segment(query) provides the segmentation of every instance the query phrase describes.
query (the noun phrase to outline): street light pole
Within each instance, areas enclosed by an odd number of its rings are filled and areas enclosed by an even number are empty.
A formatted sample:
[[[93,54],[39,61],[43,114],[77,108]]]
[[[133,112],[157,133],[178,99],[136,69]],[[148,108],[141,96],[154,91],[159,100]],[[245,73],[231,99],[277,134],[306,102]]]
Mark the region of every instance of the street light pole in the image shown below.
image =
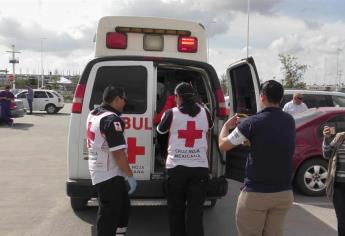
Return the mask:
[[[43,89],[44,85],[44,76],[43,61],[43,40],[47,38],[40,38],[41,42],[41,86]]]
[[[5,51],[12,54],[12,59],[9,60],[9,63],[11,63],[13,68],[12,74],[13,78],[12,77],[13,81],[12,88],[15,89],[15,64],[20,62],[19,61],[19,60],[15,58],[15,54],[17,53],[21,53],[19,51],[15,51],[15,45],[12,45],[12,51]]]

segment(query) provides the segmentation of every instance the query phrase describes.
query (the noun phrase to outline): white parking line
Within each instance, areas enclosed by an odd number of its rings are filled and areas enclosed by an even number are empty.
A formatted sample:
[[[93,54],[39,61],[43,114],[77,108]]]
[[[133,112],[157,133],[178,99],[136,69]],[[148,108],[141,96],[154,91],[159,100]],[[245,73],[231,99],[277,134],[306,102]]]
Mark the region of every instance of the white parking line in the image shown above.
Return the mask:
[[[294,202],[293,205],[298,206],[302,208],[309,213],[330,227],[336,231],[337,229],[337,221],[334,210],[333,205],[331,202],[308,202],[302,203]]]

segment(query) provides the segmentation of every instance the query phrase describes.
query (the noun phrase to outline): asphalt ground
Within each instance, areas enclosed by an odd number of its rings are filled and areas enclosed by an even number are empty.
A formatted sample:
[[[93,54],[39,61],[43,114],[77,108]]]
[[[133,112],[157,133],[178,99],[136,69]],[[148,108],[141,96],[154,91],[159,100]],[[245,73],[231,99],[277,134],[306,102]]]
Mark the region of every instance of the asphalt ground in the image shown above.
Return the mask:
[[[5,124],[0,125],[0,184],[1,188],[0,195],[0,236],[24,236],[28,235],[41,236],[74,236],[95,235],[95,221],[97,208],[92,201],[86,211],[74,212],[71,208],[65,192],[65,182],[67,177],[66,154],[70,104],[66,104],[65,108],[60,113],[53,115],[49,115],[44,112],[38,112],[15,120],[14,128],[8,128]],[[307,197],[295,192],[295,202],[287,217],[283,235],[290,236],[336,236],[336,219],[332,204],[324,197]],[[229,190],[227,196],[218,201],[215,207],[211,209],[205,209],[204,217],[205,235],[220,236],[236,235],[235,218],[235,210],[240,184],[235,181],[229,180]],[[168,234],[167,210],[165,206],[134,206],[132,210],[128,232],[128,236],[164,236]]]

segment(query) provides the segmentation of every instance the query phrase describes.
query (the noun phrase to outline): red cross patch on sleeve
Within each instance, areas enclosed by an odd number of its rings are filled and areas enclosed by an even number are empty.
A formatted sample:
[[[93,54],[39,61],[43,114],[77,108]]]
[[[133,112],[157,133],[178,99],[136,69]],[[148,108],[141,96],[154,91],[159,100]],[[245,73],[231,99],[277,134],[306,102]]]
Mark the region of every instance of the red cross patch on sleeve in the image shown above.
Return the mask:
[[[113,123],[116,131],[122,131],[121,123],[117,121]]]

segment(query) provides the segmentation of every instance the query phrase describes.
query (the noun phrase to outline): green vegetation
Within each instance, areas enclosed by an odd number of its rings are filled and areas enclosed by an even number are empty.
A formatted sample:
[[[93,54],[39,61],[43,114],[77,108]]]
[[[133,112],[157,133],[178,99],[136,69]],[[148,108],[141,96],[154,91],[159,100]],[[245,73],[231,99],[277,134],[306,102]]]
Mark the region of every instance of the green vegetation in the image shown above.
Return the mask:
[[[284,74],[284,78],[282,81],[283,86],[286,88],[297,88],[302,89],[306,88],[306,84],[307,83],[303,82],[303,77],[308,68],[308,65],[303,64],[299,64],[297,61],[297,57],[292,56],[289,54],[279,54],[278,56],[280,61],[282,65],[281,69]]]

